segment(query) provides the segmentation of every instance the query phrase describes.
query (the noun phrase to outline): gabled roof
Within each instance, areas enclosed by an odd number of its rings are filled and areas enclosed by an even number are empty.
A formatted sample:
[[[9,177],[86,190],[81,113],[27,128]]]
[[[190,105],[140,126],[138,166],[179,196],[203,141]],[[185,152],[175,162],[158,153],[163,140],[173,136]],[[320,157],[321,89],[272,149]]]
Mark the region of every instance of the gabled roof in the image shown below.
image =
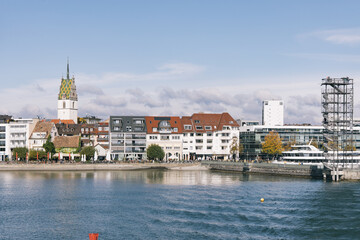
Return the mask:
[[[79,146],[79,142],[80,138],[79,136],[59,136],[55,137],[53,142],[56,149],[57,148],[76,148]]]
[[[177,128],[178,131],[177,132],[171,131],[172,134],[181,134],[183,129],[182,124],[180,117],[176,116],[149,116],[145,117],[147,129],[147,133],[149,134],[156,133],[160,133],[159,130],[159,123],[162,121],[166,121],[170,123],[170,128],[172,129]],[[155,129],[158,131],[153,131]]]
[[[37,122],[37,123],[34,128],[31,135],[31,138],[34,133],[45,132],[46,134],[46,138],[50,135],[52,128],[56,125],[52,122]]]
[[[192,117],[186,116],[182,117],[181,121],[183,126],[186,125],[191,125],[192,129],[182,130],[185,132],[211,132],[218,131],[222,130],[224,125],[229,126],[235,127],[239,127],[239,125],[234,118],[232,118],[230,114],[225,112],[225,113],[218,114],[210,113],[196,113],[191,116]]]

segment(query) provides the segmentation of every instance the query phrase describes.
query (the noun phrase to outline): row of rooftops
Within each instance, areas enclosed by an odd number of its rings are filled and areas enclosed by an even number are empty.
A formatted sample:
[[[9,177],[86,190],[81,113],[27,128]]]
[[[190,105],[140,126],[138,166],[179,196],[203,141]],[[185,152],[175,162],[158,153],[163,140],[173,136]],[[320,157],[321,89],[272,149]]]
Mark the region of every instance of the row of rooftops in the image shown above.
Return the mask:
[[[220,114],[210,113],[196,113],[190,116],[185,116],[181,117],[177,116],[110,116],[110,132],[145,132],[149,134],[164,133],[170,133],[177,134],[175,133],[197,132],[202,133],[220,131],[226,128],[239,127],[239,125],[230,114],[225,112]]]

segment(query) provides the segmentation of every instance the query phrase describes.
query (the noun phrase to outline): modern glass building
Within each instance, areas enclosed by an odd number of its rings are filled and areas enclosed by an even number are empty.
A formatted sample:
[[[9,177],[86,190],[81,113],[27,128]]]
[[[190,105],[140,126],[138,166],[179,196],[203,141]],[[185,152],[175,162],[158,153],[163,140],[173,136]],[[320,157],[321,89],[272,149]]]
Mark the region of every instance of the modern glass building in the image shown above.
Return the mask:
[[[255,126],[246,126],[240,127],[240,140],[244,147],[242,159],[250,159],[254,160],[260,158],[265,158],[265,156],[262,152],[262,143],[264,143],[265,137],[267,135],[272,131],[274,131],[278,133],[284,145],[291,141],[297,144],[308,144],[311,140],[318,143],[320,146],[323,142],[323,132],[324,128],[321,126],[288,125],[284,126],[272,126],[259,125]],[[360,149],[360,127],[354,127],[354,144],[356,149]]]

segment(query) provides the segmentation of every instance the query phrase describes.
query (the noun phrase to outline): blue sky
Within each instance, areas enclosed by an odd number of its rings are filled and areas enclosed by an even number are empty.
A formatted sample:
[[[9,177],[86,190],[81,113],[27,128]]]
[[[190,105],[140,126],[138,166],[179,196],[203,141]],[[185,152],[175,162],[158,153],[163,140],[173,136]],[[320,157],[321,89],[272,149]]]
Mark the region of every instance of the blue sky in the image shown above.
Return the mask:
[[[355,79],[355,90],[360,76],[359,66],[360,60],[360,21],[358,1],[155,1],[13,1],[2,0],[0,4],[0,67],[2,88],[0,92],[0,108],[1,113],[27,117],[39,115],[50,118],[56,118],[56,100],[61,76],[66,74],[66,58],[70,57],[70,72],[75,75],[79,96],[79,106],[80,116],[87,113],[103,117],[120,114],[175,115],[186,115],[195,112],[228,112],[237,118],[257,120],[261,119],[261,100],[281,98],[285,100],[286,111],[285,123],[320,122],[320,78],[349,76]],[[360,115],[356,107],[355,116]]]

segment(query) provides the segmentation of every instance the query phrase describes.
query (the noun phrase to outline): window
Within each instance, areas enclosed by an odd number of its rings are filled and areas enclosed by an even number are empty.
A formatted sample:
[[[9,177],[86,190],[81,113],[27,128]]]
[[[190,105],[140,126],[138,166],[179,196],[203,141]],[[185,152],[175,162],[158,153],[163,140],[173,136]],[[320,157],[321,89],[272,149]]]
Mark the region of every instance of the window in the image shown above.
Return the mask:
[[[203,127],[201,126],[196,126],[196,129],[199,130],[203,130]]]
[[[173,128],[173,132],[178,132],[178,128]]]
[[[212,136],[212,133],[209,133],[208,131],[207,136]]]
[[[170,136],[168,135],[163,135],[163,137],[162,135],[160,139],[163,140],[169,140]]]
[[[207,143],[212,143],[212,141],[213,140],[209,139],[208,138]]]
[[[191,138],[193,135],[194,137],[194,133],[190,133]]]
[[[171,150],[173,148],[171,147],[166,147],[167,150]]]
[[[190,125],[184,125],[184,130],[191,130],[192,128],[192,126]]]
[[[212,146],[207,146],[207,150],[211,150],[212,148]]]
[[[205,130],[212,130],[212,127],[210,126],[205,126]]]
[[[172,136],[172,139],[175,140],[179,140],[180,138],[180,136]]]
[[[152,131],[155,132],[157,132],[157,128],[154,127]]]
[[[130,131],[132,131],[132,127],[130,126],[126,126],[126,131],[132,132]]]
[[[200,123],[200,120],[196,120],[193,122],[197,123]]]
[[[202,139],[198,139],[197,138],[196,143],[203,143],[203,140]]]

